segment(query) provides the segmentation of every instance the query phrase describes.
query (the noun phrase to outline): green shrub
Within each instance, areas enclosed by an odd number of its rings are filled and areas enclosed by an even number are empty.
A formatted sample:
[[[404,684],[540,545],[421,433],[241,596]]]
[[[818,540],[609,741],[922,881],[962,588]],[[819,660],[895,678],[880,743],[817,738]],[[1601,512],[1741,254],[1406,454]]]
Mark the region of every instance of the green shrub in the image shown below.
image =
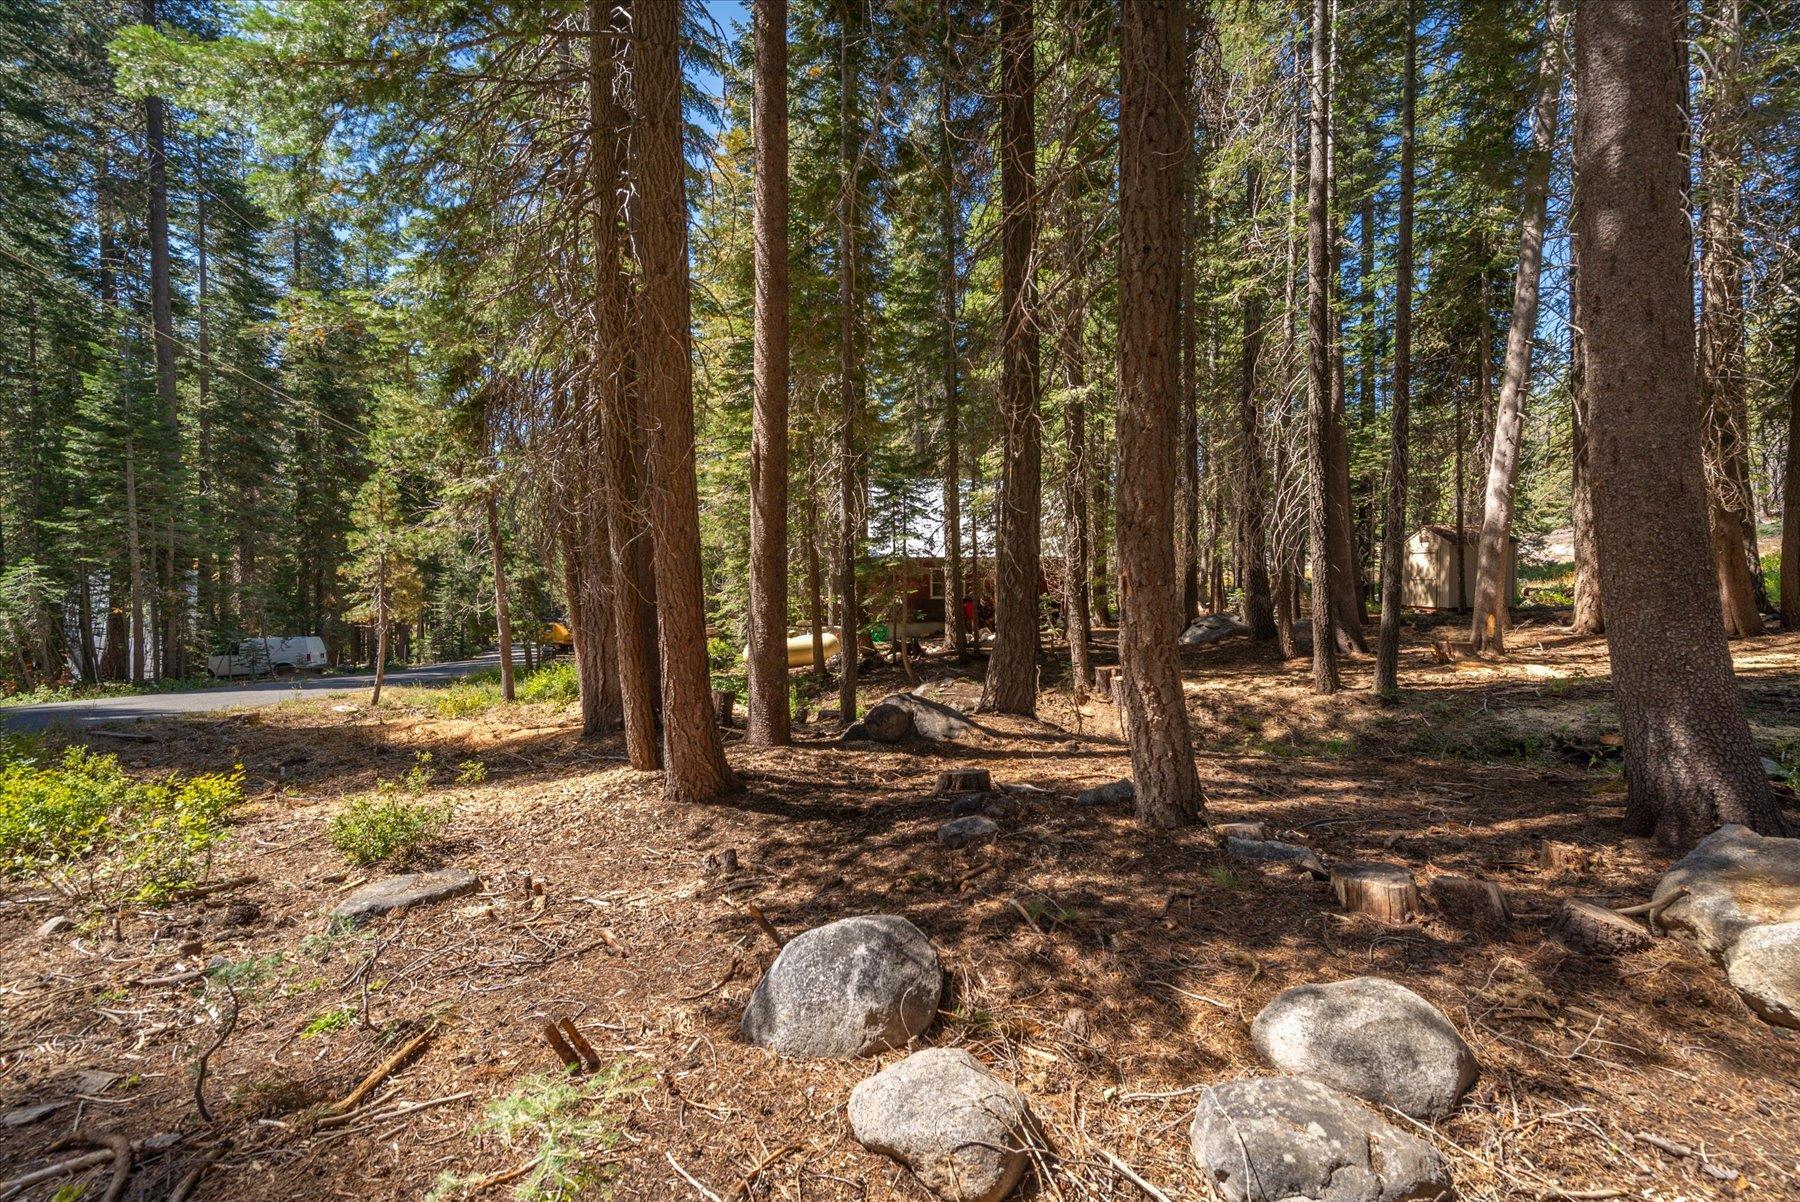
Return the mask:
[[[126,895],[153,902],[203,878],[210,868],[210,848],[223,837],[229,811],[242,801],[243,771],[141,781],[124,772],[114,756],[72,747],[46,765],[22,744],[10,741],[0,746],[0,869],[13,875],[45,874],[70,890],[96,896]]]
[[[495,668],[473,673],[450,685],[431,689],[427,705],[440,716],[450,718],[468,717],[502,705],[504,701],[499,670]],[[574,664],[567,660],[552,662],[531,671],[519,670],[515,676],[515,697],[520,703],[569,704],[579,700],[579,685]]]
[[[740,648],[724,637],[714,637],[709,639],[707,644],[709,664],[712,671],[716,673],[743,668],[743,658]]]
[[[548,663],[522,675],[516,689],[518,699],[523,702],[546,704],[571,704],[579,701],[579,684],[575,664],[568,659]]]
[[[409,801],[400,796],[397,784],[383,780],[375,792],[353,799],[331,819],[327,835],[333,846],[353,864],[364,868],[381,863],[403,864],[439,842],[452,814],[449,802],[436,804]]]

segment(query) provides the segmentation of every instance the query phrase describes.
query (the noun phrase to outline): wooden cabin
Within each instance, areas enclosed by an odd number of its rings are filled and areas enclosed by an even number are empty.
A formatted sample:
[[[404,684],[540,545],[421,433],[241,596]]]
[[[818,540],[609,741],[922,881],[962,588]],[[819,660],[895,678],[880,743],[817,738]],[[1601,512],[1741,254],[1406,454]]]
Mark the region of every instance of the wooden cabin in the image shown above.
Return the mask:
[[[1455,527],[1430,525],[1419,529],[1406,543],[1402,587],[1403,604],[1406,608],[1449,610],[1467,609],[1473,606],[1479,551],[1479,528],[1465,526],[1460,535]],[[1505,594],[1508,606],[1514,604],[1517,591],[1516,564],[1516,541],[1509,536],[1506,549]],[[1463,569],[1461,581],[1457,577],[1458,542],[1463,546]]]

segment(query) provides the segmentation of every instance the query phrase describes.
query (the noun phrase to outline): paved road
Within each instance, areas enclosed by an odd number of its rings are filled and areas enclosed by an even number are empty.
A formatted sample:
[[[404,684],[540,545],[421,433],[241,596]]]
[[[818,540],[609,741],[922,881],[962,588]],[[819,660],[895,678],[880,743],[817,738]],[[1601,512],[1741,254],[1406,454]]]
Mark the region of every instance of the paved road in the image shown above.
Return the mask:
[[[57,725],[86,726],[129,722],[141,718],[156,718],[267,706],[300,696],[366,691],[373,682],[372,673],[354,675],[292,676],[175,692],[109,697],[97,699],[0,708],[0,728],[30,731]],[[424,685],[444,683],[500,663],[497,652],[476,658],[389,672],[386,685]],[[523,665],[516,653],[515,663]]]

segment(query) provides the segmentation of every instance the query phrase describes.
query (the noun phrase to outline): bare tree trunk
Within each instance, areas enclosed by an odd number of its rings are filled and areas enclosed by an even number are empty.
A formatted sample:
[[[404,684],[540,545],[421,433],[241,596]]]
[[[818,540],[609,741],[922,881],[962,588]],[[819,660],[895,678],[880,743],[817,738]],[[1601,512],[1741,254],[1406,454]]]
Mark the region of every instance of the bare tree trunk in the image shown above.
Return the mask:
[[[996,630],[980,705],[982,710],[1029,715],[1035,714],[1038,643],[1041,516],[1041,430],[1038,402],[1039,350],[1033,253],[1036,226],[1035,61],[1032,0],[1000,0],[1001,109],[999,157],[1002,189],[1001,370],[999,409],[1004,434],[996,562]]]
[[[1185,41],[1181,48],[1183,152],[1179,163],[1179,201],[1181,216],[1179,298],[1180,330],[1180,430],[1177,462],[1178,500],[1176,561],[1180,595],[1180,621],[1184,628],[1199,614],[1199,522],[1198,347],[1196,238],[1197,232],[1198,163],[1194,148],[1196,122],[1191,47]]]
[[[1085,287],[1081,274],[1087,263],[1070,245],[1071,276],[1068,286],[1067,311],[1064,316],[1061,357],[1067,398],[1064,419],[1067,462],[1064,498],[1068,543],[1064,575],[1064,620],[1069,646],[1074,692],[1079,699],[1093,680],[1090,659],[1091,615],[1089,607],[1089,526],[1086,505],[1088,465],[1086,415]],[[1077,204],[1071,201],[1064,227],[1071,242],[1079,241],[1081,235],[1074,232]]]
[[[1178,262],[1170,249],[1181,229],[1180,197],[1173,163],[1189,149],[1179,85],[1185,37],[1182,0],[1134,0],[1122,13],[1120,130],[1119,459],[1131,469],[1120,473],[1117,486],[1118,547],[1123,587],[1123,621],[1119,641],[1138,820],[1148,826],[1171,827],[1195,821],[1203,809],[1176,650],[1180,631],[1173,563],[1175,449],[1179,399]]]
[[[501,540],[497,500],[497,485],[490,487],[485,502],[486,523],[491,555],[491,566],[494,580],[497,632],[503,699],[508,702],[515,701],[515,684],[512,657],[512,635],[503,546]]]
[[[838,273],[839,295],[839,336],[838,359],[840,400],[838,589],[840,625],[839,719],[846,727],[858,717],[857,680],[860,656],[857,567],[861,548],[858,528],[856,428],[861,407],[856,356],[857,276],[857,203],[860,191],[857,136],[854,130],[858,81],[851,51],[851,21],[856,5],[845,2],[839,11],[840,171]]]
[[[1790,630],[1800,626],[1800,320],[1797,319],[1793,334],[1793,373],[1789,386],[1787,444],[1782,486],[1782,519],[1779,578],[1779,601],[1783,627]]]
[[[1262,436],[1262,417],[1257,392],[1258,373],[1266,331],[1266,312],[1261,288],[1255,279],[1250,281],[1242,306],[1244,327],[1239,397],[1238,546],[1241,562],[1244,617],[1252,638],[1263,642],[1277,635],[1270,584]],[[1246,167],[1247,210],[1254,225],[1260,207],[1261,187],[1257,166],[1253,162]]]
[[[1626,830],[1682,849],[1726,822],[1740,822],[1765,833],[1780,833],[1783,825],[1751,740],[1722,625],[1718,594],[1708,578],[1709,552],[1693,340],[1693,311],[1687,271],[1689,236],[1682,200],[1670,6],[1582,4],[1575,10],[1580,99],[1574,154],[1580,179],[1581,310],[1587,322],[1588,392],[1593,421],[1595,511],[1614,691],[1622,721],[1627,783]]]
[[[1748,482],[1748,432],[1744,356],[1743,263],[1741,202],[1742,146],[1740,127],[1741,26],[1738,0],[1709,0],[1706,6],[1707,34],[1700,40],[1711,47],[1703,75],[1699,145],[1703,197],[1700,225],[1700,281],[1699,382],[1704,421],[1702,447],[1710,500],[1710,532],[1726,632],[1733,638],[1763,633],[1759,593],[1760,568],[1754,552],[1754,503]]]
[[[951,128],[951,74],[956,56],[948,0],[940,0],[939,9],[943,41],[938,83],[939,169],[943,186],[940,209],[943,256],[941,283],[944,394],[943,443],[943,500],[945,555],[945,615],[956,660],[961,663],[967,657],[970,633],[962,604],[964,595],[960,501],[959,348],[957,321],[958,287],[958,214],[955,183],[956,171]]]
[[[164,444],[160,452],[165,530],[164,560],[160,603],[161,627],[160,675],[171,678],[183,675],[181,613],[186,602],[181,595],[175,519],[180,461],[178,396],[176,374],[166,172],[165,127],[166,107],[162,97],[151,95],[144,99],[146,127],[146,179],[148,191],[148,233],[151,264],[151,309],[156,389],[164,430]],[[158,23],[157,0],[143,0],[144,23],[154,26]]]
[[[648,526],[638,508],[637,450],[639,414],[627,367],[630,336],[621,261],[619,200],[624,116],[614,94],[615,73],[629,33],[626,9],[611,6],[612,23],[606,24],[609,9],[604,0],[589,0],[590,50],[590,167],[592,186],[595,285],[592,386],[600,429],[602,488],[612,580],[612,640],[616,648],[622,717],[628,763],[639,770],[654,770],[662,761],[655,727],[658,705],[656,652],[643,617],[645,574],[641,569]]]
[[[706,643],[694,444],[686,187],[682,135],[679,6],[647,2],[634,8],[637,38],[632,52],[637,99],[635,130],[639,167],[643,339],[639,365],[643,404],[649,436],[650,495],[655,528],[654,555],[661,645],[666,797],[673,802],[699,802],[739,788],[724,757],[712,702]]]
[[[1570,387],[1572,407],[1571,469],[1571,513],[1574,565],[1572,633],[1589,637],[1604,632],[1594,523],[1591,415],[1587,396],[1585,323],[1580,305],[1580,242],[1578,234],[1579,184],[1577,180],[1571,202],[1570,265]]]
[[[1112,625],[1114,613],[1110,603],[1108,549],[1109,480],[1114,461],[1107,437],[1105,423],[1102,419],[1095,422],[1094,438],[1088,461],[1089,497],[1088,507],[1092,562],[1090,573],[1090,614],[1103,625]]]
[[[788,586],[787,549],[788,419],[788,300],[787,0],[756,0],[754,8],[755,63],[753,112],[754,161],[755,321],[753,359],[754,409],[751,460],[750,586],[747,742],[770,747],[790,743],[790,693],[787,658]]]
[[[815,679],[822,682],[825,678],[827,670],[823,639],[825,616],[823,600],[823,576],[821,567],[819,541],[819,503],[817,493],[817,480],[811,469],[813,458],[809,453],[805,515],[806,519],[806,567],[808,619],[811,642],[811,656],[812,670]]]
[[[1308,523],[1312,580],[1311,613],[1313,632],[1313,687],[1320,694],[1335,693],[1339,686],[1338,648],[1336,643],[1330,541],[1332,340],[1330,301],[1331,254],[1328,216],[1330,87],[1328,57],[1331,0],[1314,0],[1311,33],[1311,70],[1309,78],[1308,247]]]
[[[1504,652],[1504,633],[1509,621],[1507,548],[1510,535],[1525,403],[1530,390],[1532,351],[1538,313],[1540,272],[1547,214],[1548,188],[1563,73],[1564,23],[1559,0],[1550,0],[1539,70],[1540,92],[1534,123],[1534,147],[1525,182],[1518,261],[1512,311],[1492,443],[1478,553],[1476,584],[1471,640],[1475,649]]]
[[[1403,563],[1408,498],[1412,292],[1413,288],[1413,211],[1415,184],[1414,135],[1417,83],[1416,63],[1417,17],[1412,0],[1407,1],[1401,119],[1400,184],[1396,258],[1393,380],[1390,415],[1391,430],[1386,502],[1384,510],[1381,579],[1381,612],[1374,685],[1375,694],[1386,697],[1398,694],[1398,666],[1402,603]]]

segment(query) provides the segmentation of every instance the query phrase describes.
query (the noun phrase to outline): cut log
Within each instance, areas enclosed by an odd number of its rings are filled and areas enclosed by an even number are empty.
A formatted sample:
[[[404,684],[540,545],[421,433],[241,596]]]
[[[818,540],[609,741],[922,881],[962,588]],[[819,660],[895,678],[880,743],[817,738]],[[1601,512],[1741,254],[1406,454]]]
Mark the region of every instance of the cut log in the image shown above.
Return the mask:
[[[717,721],[720,725],[728,726],[732,724],[736,698],[736,694],[729,690],[713,690],[711,695]]]
[[[1551,840],[1540,840],[1536,846],[1536,857],[1540,870],[1559,874],[1585,871],[1588,864],[1588,852],[1576,844]]]
[[[1418,912],[1420,905],[1419,892],[1410,873],[1400,866],[1384,862],[1361,861],[1342,864],[1331,869],[1330,880],[1337,899],[1346,910],[1371,916],[1385,922],[1398,922]]]
[[[1599,955],[1619,955],[1642,950],[1650,946],[1653,940],[1649,932],[1638,924],[1602,906],[1570,899],[1564,903],[1557,916],[1555,928],[1564,942],[1580,950]]]
[[[1260,842],[1270,839],[1265,823],[1255,821],[1244,822],[1218,823],[1213,824],[1211,829],[1221,847],[1225,846],[1228,839],[1232,837]]]
[[[1433,878],[1428,887],[1436,907],[1447,915],[1470,920],[1486,925],[1504,925],[1511,917],[1503,892],[1495,882],[1452,875],[1444,875]]]
[[[945,795],[992,791],[991,776],[989,770],[980,768],[959,768],[939,772],[937,777],[936,794]]]

